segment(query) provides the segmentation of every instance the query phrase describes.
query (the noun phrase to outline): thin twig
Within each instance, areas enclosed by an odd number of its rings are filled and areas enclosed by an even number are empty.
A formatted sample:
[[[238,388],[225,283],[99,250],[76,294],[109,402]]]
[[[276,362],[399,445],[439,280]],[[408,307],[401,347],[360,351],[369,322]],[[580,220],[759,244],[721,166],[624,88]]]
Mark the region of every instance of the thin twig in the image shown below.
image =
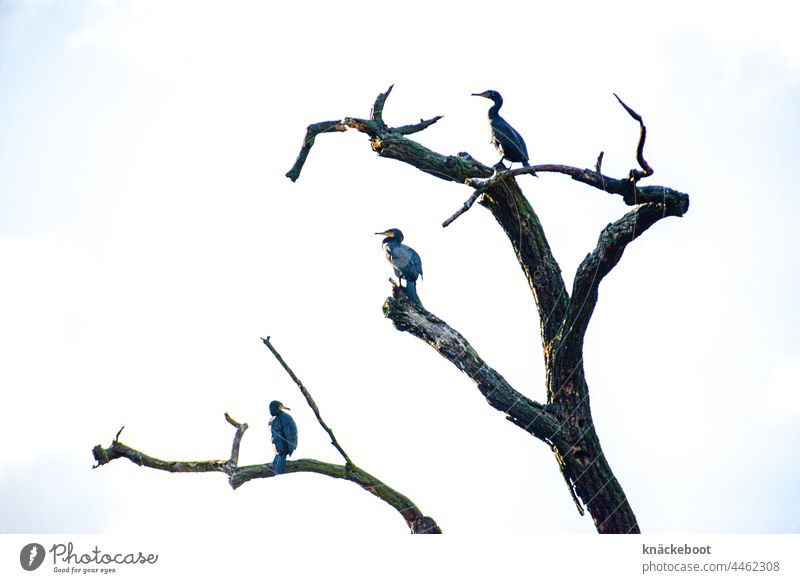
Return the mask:
[[[629,174],[629,179],[635,183],[640,179],[652,175],[654,172],[644,158],[643,152],[646,136],[646,129],[641,116],[621,100],[621,98],[614,92],[615,97],[632,118],[636,120],[640,125],[640,138],[637,147],[636,154],[637,160],[643,171],[632,169]]]
[[[236,468],[238,465],[238,460],[241,441],[245,431],[248,429],[247,423],[237,423],[226,411],[225,416],[226,420],[237,429],[232,443],[231,456],[228,463],[231,468]]]
[[[412,124],[398,127],[391,129],[395,132],[402,135],[409,135],[423,130],[437,122],[444,117],[442,116],[434,116],[436,117],[426,120],[420,120],[420,122],[416,124]]]
[[[298,387],[315,415],[318,421],[323,428],[330,436],[332,445],[336,448],[343,457],[348,465],[353,465],[353,463],[347,454],[339,444],[333,432],[322,419],[318,407],[307,389],[273,346],[270,341],[270,337],[262,338],[262,341],[269,349]]]
[[[477,199],[499,180],[504,175],[497,172],[496,168],[494,172],[490,177],[484,178],[474,177],[476,178],[468,178],[464,183],[476,189],[472,194],[457,211],[442,223],[442,227],[446,228],[458,218],[472,207]]]
[[[370,118],[378,123],[383,124],[383,111],[386,100],[390,94],[393,88],[392,84],[385,93],[379,94],[374,103],[371,113]]]
[[[600,175],[601,173],[601,168],[604,155],[604,151],[601,151],[598,156],[597,159],[596,163],[595,168],[596,173]]]
[[[451,224],[459,217],[471,208],[480,195],[486,190],[476,189],[473,193],[456,212],[447,219],[442,223],[442,227],[445,228]]]

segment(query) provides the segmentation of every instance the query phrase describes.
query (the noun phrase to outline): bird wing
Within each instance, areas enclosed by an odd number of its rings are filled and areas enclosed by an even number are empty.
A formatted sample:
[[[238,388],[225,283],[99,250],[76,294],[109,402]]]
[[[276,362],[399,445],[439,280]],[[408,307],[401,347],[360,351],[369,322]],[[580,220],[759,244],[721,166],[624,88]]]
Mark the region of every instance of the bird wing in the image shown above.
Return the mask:
[[[498,117],[492,121],[493,141],[499,152],[508,160],[518,162],[525,161],[529,158],[526,145],[521,135],[509,124],[502,117]]]
[[[271,427],[272,441],[277,453],[286,455],[290,455],[296,448],[298,439],[297,434],[297,427],[292,417],[285,413],[281,412],[270,422]]]
[[[384,244],[384,249],[385,255],[387,259],[392,266],[394,270],[396,276],[401,278],[405,276],[404,275],[401,268],[398,264],[398,261],[395,255],[396,245],[392,246]]]
[[[405,245],[395,245],[392,249],[387,248],[387,253],[390,257],[390,261],[395,268],[401,272],[398,275],[406,279],[414,280],[422,274],[421,260],[418,254],[411,248]]]
[[[416,273],[418,273],[420,277],[423,275],[422,267],[421,263],[421,259],[418,253],[414,249],[408,248],[411,254],[411,259],[410,263]]]
[[[281,427],[282,423],[278,417],[273,417],[269,423],[271,431],[271,441],[277,453],[278,449],[278,443],[280,443],[281,439],[282,428]]]
[[[284,435],[288,448],[287,455],[292,453],[296,449],[298,441],[298,433],[296,424],[291,416],[287,414],[284,414]]]

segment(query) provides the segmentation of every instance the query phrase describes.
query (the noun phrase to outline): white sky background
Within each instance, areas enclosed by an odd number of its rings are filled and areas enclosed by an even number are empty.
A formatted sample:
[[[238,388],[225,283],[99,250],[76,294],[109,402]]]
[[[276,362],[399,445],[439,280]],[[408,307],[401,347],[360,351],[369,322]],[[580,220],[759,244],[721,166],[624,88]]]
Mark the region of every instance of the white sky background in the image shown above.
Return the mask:
[[[792,18],[780,18],[781,3],[762,2],[751,11],[670,1],[662,10],[631,3],[534,5],[530,3],[405,3],[401,13],[369,3],[240,3],[4,1],[0,3],[0,392],[0,532],[260,532],[277,521],[296,533],[406,532],[395,511],[353,485],[303,473],[249,483],[232,493],[223,475],[170,475],[119,461],[92,471],[91,446],[108,445],[122,424],[124,443],[162,459],[227,459],[233,433],[222,417],[225,410],[252,427],[243,439],[240,464],[270,460],[267,403],[276,397],[292,408],[301,433],[297,456],[340,462],[297,390],[258,338],[268,335],[309,389],[353,461],[407,495],[449,533],[592,533],[591,518],[577,515],[550,451],[490,409],[469,380],[422,342],[396,331],[381,313],[391,273],[374,232],[398,226],[421,255],[426,275],[418,289],[426,306],[463,333],[485,359],[530,398],[546,399],[536,310],[509,244],[489,213],[477,206],[447,229],[440,226],[471,192],[372,154],[364,134],[320,135],[297,184],[286,179],[309,123],[348,116],[366,117],[377,94],[396,84],[385,110],[387,123],[401,125],[441,114],[445,118],[415,138],[445,155],[465,151],[488,164],[497,162],[484,121],[489,102],[469,95],[492,87],[504,93],[503,115],[524,135],[533,161],[591,167],[603,149],[605,173],[622,178],[633,165],[638,127],[612,98],[615,91],[644,117],[649,132],[645,155],[657,172],[646,184],[663,184],[691,194],[688,215],[661,221],[633,244],[603,283],[584,351],[594,417],[605,452],[645,532],[798,532],[800,528],[800,346],[798,342],[797,179],[800,46]],[[604,226],[629,210],[620,200],[556,175],[519,179],[542,221],[567,283]]]

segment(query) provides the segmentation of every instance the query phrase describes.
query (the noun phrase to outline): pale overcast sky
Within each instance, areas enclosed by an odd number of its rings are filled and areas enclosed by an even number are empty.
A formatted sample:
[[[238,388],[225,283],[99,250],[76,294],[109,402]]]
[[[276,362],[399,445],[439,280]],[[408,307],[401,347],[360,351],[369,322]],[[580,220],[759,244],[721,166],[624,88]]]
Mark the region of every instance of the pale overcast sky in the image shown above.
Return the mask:
[[[585,363],[598,437],[645,533],[797,533],[800,529],[800,348],[797,165],[800,154],[800,50],[795,19],[780,15],[784,2],[749,3],[749,9],[698,2],[668,2],[660,10],[635,2],[573,3],[490,2],[316,3],[0,0],[0,383],[4,416],[0,434],[0,533],[92,532],[107,533],[254,531],[273,520],[288,520],[297,533],[405,532],[405,524],[393,510],[354,485],[304,473],[251,482],[233,493],[222,474],[171,476],[121,460],[92,471],[91,447],[109,443],[123,424],[122,442],[162,459],[227,458],[233,433],[222,413],[251,424],[242,444],[241,464],[271,460],[267,405],[274,398],[291,406],[301,434],[296,456],[340,462],[294,385],[258,339],[267,334],[307,386],[353,461],[407,495],[448,533],[592,533],[592,518],[578,516],[550,451],[487,405],[470,380],[421,342],[394,329],[381,313],[391,273],[374,232],[398,226],[422,257],[426,277],[417,287],[426,306],[464,334],[488,362],[530,398],[545,400],[544,370],[535,308],[508,241],[488,212],[477,206],[448,228],[440,226],[471,192],[373,154],[363,134],[321,135],[297,184],[286,179],[309,122],[367,115],[377,94],[396,84],[384,114],[390,124],[402,125],[437,115],[445,118],[415,138],[445,155],[465,150],[488,165],[497,161],[484,122],[488,103],[469,94],[492,88],[504,93],[504,115],[526,138],[532,162],[591,167],[602,149],[605,173],[622,178],[633,165],[638,128],[612,97],[615,91],[644,117],[649,132],[645,155],[656,173],[644,183],[666,185],[691,195],[688,215],[661,221],[633,244],[600,288],[600,299],[586,339]],[[559,175],[519,179],[542,222],[570,289],[575,269],[605,226],[629,210],[621,201]]]

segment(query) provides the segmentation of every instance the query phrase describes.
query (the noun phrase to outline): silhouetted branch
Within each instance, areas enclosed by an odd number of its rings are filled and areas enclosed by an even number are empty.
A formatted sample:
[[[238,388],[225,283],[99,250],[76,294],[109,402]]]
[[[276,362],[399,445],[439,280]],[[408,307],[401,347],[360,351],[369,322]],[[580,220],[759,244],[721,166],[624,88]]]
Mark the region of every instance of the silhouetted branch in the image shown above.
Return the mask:
[[[383,119],[383,111],[386,100],[390,94],[392,90],[394,85],[391,85],[386,92],[379,94],[375,101],[370,115],[370,119],[385,125]]]
[[[237,429],[232,448],[231,460],[181,461],[165,461],[143,453],[120,442],[115,438],[110,447],[104,448],[100,445],[95,446],[92,451],[96,463],[95,468],[107,464],[116,459],[125,458],[139,466],[174,473],[193,473],[220,472],[227,475],[229,484],[234,490],[252,479],[277,477],[271,463],[238,467],[238,454],[240,441],[247,428],[247,423],[238,423],[225,413],[226,420]],[[410,499],[352,463],[345,465],[337,465],[310,459],[287,461],[285,473],[308,472],[346,480],[355,483],[396,509],[404,519],[413,534],[439,534],[441,530],[433,519],[424,515]]]
[[[234,467],[238,465],[238,459],[239,455],[240,443],[245,431],[249,428],[246,423],[237,423],[226,411],[225,416],[226,420],[237,429],[236,433],[233,440],[231,452],[231,456],[228,462],[230,466]]]
[[[470,378],[490,405],[508,416],[510,420],[547,443],[560,443],[563,448],[566,444],[560,434],[559,422],[544,406],[530,399],[513,388],[502,375],[487,364],[464,337],[455,329],[426,309],[409,301],[405,288],[394,285],[392,297],[388,298],[383,307],[384,315],[391,320],[398,330],[410,333],[423,340]]]
[[[562,473],[579,511],[583,515],[583,510],[577,498],[569,476],[558,452],[569,450],[570,445],[561,430],[561,423],[548,407],[528,398],[514,389],[501,374],[488,365],[460,333],[429,311],[408,300],[407,290],[393,283],[393,294],[383,305],[384,315],[391,320],[398,330],[408,332],[424,341],[476,383],[478,389],[492,407],[505,414],[508,420],[548,444],[555,453]]]
[[[577,181],[612,194],[621,195],[626,205],[631,206],[644,203],[655,202],[668,205],[673,209],[682,211],[667,213],[671,216],[681,216],[688,210],[689,202],[688,195],[667,187],[654,185],[646,186],[638,186],[629,179],[617,179],[601,174],[598,170],[602,161],[602,152],[595,169],[579,168],[571,166],[558,164],[543,164],[506,170],[502,170],[487,178],[470,178],[464,182],[470,186],[483,192],[492,187],[509,179],[522,175],[534,173],[559,173],[567,175]]]
[[[601,151],[598,156],[596,162],[595,166],[595,170],[597,174],[601,174],[601,168],[604,155],[604,151]]]
[[[426,120],[420,120],[420,122],[416,124],[407,125],[394,128],[394,131],[402,135],[409,135],[423,130],[429,127],[440,120],[444,116],[434,116],[436,117]]]
[[[346,131],[347,128],[342,124],[340,120],[334,120],[316,123],[309,125],[299,154],[293,166],[285,175],[294,182],[298,178],[309,153],[315,142],[316,136],[321,133],[340,132]]]
[[[459,217],[471,208],[475,202],[490,186],[495,183],[491,180],[496,176],[496,172],[491,177],[483,179],[477,178],[467,179],[467,183],[475,189],[473,193],[457,211],[442,223],[442,227],[447,227]]]
[[[353,463],[347,454],[340,445],[335,437],[334,433],[322,419],[318,408],[310,393],[273,346],[270,341],[270,336],[264,337],[262,341],[272,353],[284,369],[289,375],[298,387],[312,410],[318,421],[323,428],[330,436],[332,445],[336,448],[345,460],[348,465]]]
[[[615,97],[632,118],[636,120],[640,126],[640,137],[637,146],[636,155],[637,161],[642,169],[642,171],[632,169],[629,174],[629,179],[635,183],[640,179],[652,175],[654,172],[644,158],[643,152],[646,136],[646,129],[642,117],[626,104],[621,99],[615,92],[614,95]]]
[[[377,124],[381,129],[386,129],[390,132],[405,135],[416,133],[425,129],[440,120],[443,116],[438,116],[427,120],[421,119],[419,123],[391,128],[387,128],[383,118],[383,111],[385,103],[393,88],[393,84],[387,91],[378,95],[374,104],[370,115],[370,119]]]
[[[604,228],[599,237],[596,248],[582,261],[577,270],[574,282],[571,303],[565,323],[561,344],[581,342],[598,299],[598,286],[602,280],[620,260],[627,245],[637,238],[664,216],[671,207],[656,203],[648,203],[640,205],[620,219]]]
[[[309,472],[349,481],[358,485],[396,509],[403,517],[414,534],[438,534],[442,532],[432,519],[422,514],[416,505],[408,498],[355,465],[341,465],[331,464],[311,459],[302,459],[293,461],[287,461],[286,473]],[[231,486],[235,489],[248,481],[258,478],[268,478],[274,475],[270,468],[271,464],[243,466],[231,478]],[[415,530],[415,525],[432,523],[434,527],[426,531]]]
[[[132,448],[118,441],[113,441],[109,448],[104,448],[100,445],[93,447],[93,455],[97,463],[94,467],[98,467],[120,458],[128,459],[137,465],[174,473],[199,472],[221,472],[229,474],[234,470],[228,466],[228,460],[182,461],[166,461],[150,456]]]
[[[383,109],[392,88],[379,95],[372,108],[369,119],[346,117],[336,122],[324,122],[310,125],[303,147],[294,165],[286,175],[294,182],[298,179],[310,147],[314,145],[314,139],[308,140],[312,128],[320,127],[325,128],[327,124],[335,123],[341,129],[329,129],[324,131],[344,131],[348,129],[354,129],[369,136],[372,149],[381,156],[405,161],[416,160],[416,167],[441,179],[462,182],[470,176],[491,175],[491,170],[477,162],[469,156],[463,157],[443,156],[405,137],[422,130],[437,122],[442,116],[437,116],[419,123],[401,126],[394,128],[387,127],[383,120]]]

